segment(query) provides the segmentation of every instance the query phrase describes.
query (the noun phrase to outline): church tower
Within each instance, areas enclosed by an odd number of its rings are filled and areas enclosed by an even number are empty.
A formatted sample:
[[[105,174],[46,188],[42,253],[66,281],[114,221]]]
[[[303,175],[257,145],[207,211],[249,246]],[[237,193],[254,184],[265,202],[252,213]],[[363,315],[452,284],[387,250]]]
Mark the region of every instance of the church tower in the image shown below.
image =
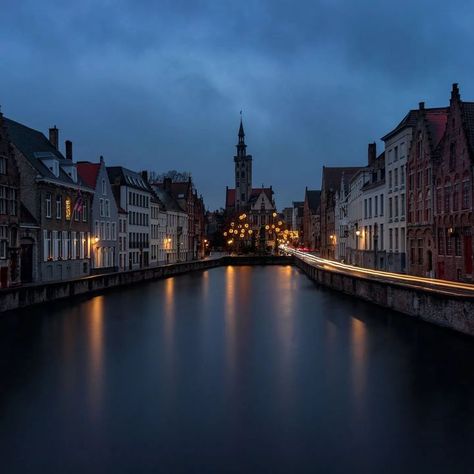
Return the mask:
[[[252,156],[246,153],[245,135],[243,127],[242,117],[240,121],[240,126],[238,134],[237,154],[234,156],[235,168],[235,204],[236,210],[242,210],[247,209],[252,191]]]

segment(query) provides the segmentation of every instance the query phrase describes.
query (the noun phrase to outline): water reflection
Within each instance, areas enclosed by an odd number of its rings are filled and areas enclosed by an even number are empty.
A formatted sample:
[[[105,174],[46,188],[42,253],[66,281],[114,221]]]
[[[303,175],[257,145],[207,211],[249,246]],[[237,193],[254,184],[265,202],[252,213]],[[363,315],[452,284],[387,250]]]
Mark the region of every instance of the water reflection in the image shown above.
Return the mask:
[[[366,389],[367,377],[367,329],[365,323],[353,316],[351,319],[350,335],[351,353],[351,374],[354,400],[355,400],[358,413],[363,409]]]
[[[96,417],[100,410],[103,396],[104,360],[104,296],[97,296],[90,301],[90,311],[87,318],[88,360],[88,383],[89,401],[92,415]]]
[[[236,331],[237,331],[235,290],[236,280],[235,268],[231,266],[227,266],[225,270],[225,305],[224,310],[226,347],[228,379],[232,380],[234,375],[236,360]]]

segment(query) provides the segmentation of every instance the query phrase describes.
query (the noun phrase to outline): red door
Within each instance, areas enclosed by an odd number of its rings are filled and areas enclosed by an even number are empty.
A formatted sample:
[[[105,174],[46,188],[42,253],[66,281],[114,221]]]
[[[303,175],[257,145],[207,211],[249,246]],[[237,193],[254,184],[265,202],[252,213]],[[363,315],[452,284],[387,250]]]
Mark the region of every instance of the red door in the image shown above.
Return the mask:
[[[473,263],[472,240],[472,236],[470,235],[466,235],[468,236],[464,236],[464,253],[465,271],[467,275],[472,274],[473,267]]]

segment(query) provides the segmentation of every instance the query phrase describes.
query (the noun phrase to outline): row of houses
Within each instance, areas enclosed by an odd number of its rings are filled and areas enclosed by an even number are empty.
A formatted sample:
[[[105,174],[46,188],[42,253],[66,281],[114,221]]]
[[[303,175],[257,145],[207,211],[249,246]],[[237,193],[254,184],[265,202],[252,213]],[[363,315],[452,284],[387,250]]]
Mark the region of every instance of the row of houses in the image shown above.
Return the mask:
[[[146,171],[136,172],[120,166],[107,167],[102,156],[98,162],[74,161],[72,141],[66,140],[63,154],[59,147],[59,129],[55,126],[50,128],[48,138],[41,132],[5,117],[0,112],[0,287],[37,282],[57,281],[87,276],[91,274],[136,269],[199,258],[204,254],[205,211],[202,197],[198,196],[190,177],[185,183],[166,177],[152,180]]]
[[[453,84],[449,103],[446,107],[427,108],[421,101],[417,109],[409,110],[397,126],[383,136],[384,150],[378,155],[375,142],[368,145],[367,165],[358,167],[323,167],[321,188],[319,192],[307,189],[303,206],[302,244],[326,257],[360,266],[437,278],[473,282],[473,235],[474,228],[473,211],[474,127],[474,103],[461,100],[458,84]]]

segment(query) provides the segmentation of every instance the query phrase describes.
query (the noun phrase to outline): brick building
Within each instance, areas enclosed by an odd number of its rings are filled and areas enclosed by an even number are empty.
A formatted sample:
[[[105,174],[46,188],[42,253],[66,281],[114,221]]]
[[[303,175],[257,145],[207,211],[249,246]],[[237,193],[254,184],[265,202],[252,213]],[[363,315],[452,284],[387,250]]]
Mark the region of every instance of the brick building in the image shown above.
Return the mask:
[[[340,186],[342,174],[350,181],[352,175],[360,169],[359,167],[329,167],[323,166],[321,193],[321,217],[320,221],[321,233],[321,246],[320,253],[322,257],[333,259],[335,258],[336,242],[335,213],[335,198]]]
[[[472,282],[473,278],[473,203],[472,194],[474,151],[474,102],[467,102],[461,101],[458,85],[453,83],[449,109],[447,116],[445,134],[439,146],[439,151],[435,164],[434,179],[435,187],[434,191],[435,201],[434,223],[436,232],[436,269],[436,278]]]
[[[50,129],[49,140],[40,132],[12,120],[5,119],[9,135],[14,147],[17,162],[20,172],[22,189],[21,198],[28,229],[39,228],[39,232],[22,233],[22,254],[26,269],[21,273],[26,281],[46,281],[61,280],[82,277],[90,274],[90,237],[91,233],[90,208],[93,192],[78,176],[77,169],[72,157],[72,142],[66,141],[66,157],[58,150],[59,132],[56,126]]]
[[[303,246],[313,251],[319,251],[320,245],[320,204],[321,190],[308,190],[306,187],[305,192],[305,197],[303,215]]]
[[[419,276],[434,276],[435,262],[435,240],[433,210],[433,195],[434,187],[433,168],[435,163],[439,158],[440,150],[440,143],[444,135],[448,114],[448,108],[434,108],[426,109],[422,101],[419,105],[416,122],[413,128],[411,146],[408,157],[407,164],[407,242],[408,258],[407,273]]]
[[[0,111],[0,287],[3,288],[20,283],[19,229],[20,223],[20,177],[12,144],[9,139],[8,131],[4,121],[3,116]],[[27,243],[25,242],[25,252],[24,257],[25,263],[25,267],[29,266],[28,258],[31,258],[31,252],[27,252],[33,247],[26,247]]]

